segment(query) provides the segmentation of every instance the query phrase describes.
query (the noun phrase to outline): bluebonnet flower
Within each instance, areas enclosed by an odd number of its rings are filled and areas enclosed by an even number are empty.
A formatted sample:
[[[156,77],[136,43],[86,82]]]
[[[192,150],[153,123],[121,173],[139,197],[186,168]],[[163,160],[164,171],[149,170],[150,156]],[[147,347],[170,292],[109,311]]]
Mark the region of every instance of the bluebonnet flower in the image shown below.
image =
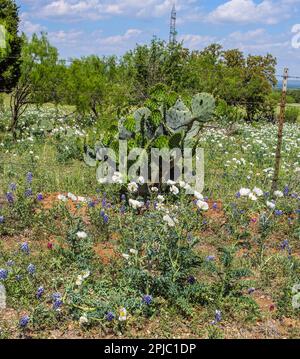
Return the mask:
[[[32,196],[33,192],[32,194],[32,189],[30,188],[25,191],[25,196],[28,197]]]
[[[43,196],[40,192],[37,196],[37,200],[40,201],[42,201],[43,200]]]
[[[289,187],[287,186],[286,185],[283,192],[285,196],[288,196],[289,192]]]
[[[236,198],[240,198],[241,196],[240,192],[237,192],[236,194]]]
[[[28,172],[26,176],[26,180],[28,183],[32,183],[33,178],[33,174],[30,172]]]
[[[54,310],[58,310],[62,305],[63,304],[62,300],[57,300],[53,302],[53,308]]]
[[[146,204],[146,209],[149,210],[151,204],[150,200],[147,200],[145,206]]]
[[[290,248],[289,247],[289,243],[287,239],[283,241],[280,246],[282,250]]]
[[[147,304],[145,305],[150,305],[152,303],[153,297],[150,295],[144,295],[142,301],[143,299],[143,303]]]
[[[18,276],[17,274],[15,278],[17,281],[21,281],[22,280],[22,276],[18,274]]]
[[[102,207],[105,208],[106,208],[107,202],[106,198],[103,198],[102,203]]]
[[[88,204],[89,209],[90,208],[94,208],[95,206],[95,202],[94,201],[90,201]]]
[[[158,202],[156,200],[154,203],[154,208],[156,211],[158,204]]]
[[[26,328],[29,323],[30,319],[29,316],[23,316],[20,320],[19,322],[19,326],[22,328]]]
[[[219,323],[222,319],[221,311],[220,310],[216,310],[215,313],[215,319],[212,323],[212,324],[216,325],[215,324]]]
[[[44,289],[42,286],[38,288],[36,295],[37,298],[40,299],[44,293]]]
[[[252,294],[255,290],[255,289],[256,288],[252,287],[248,289],[248,294]]]
[[[7,279],[8,275],[8,271],[5,269],[0,269],[0,280],[4,280]]]
[[[218,207],[217,203],[214,203],[212,207],[214,210],[218,209]]]
[[[33,264],[29,264],[27,268],[28,273],[32,275],[36,272],[36,268]]]
[[[206,222],[208,221],[204,219],[202,223],[203,225],[207,225],[208,222]]]
[[[126,209],[126,208],[123,204],[120,209],[120,213],[123,214],[125,213]]]
[[[105,211],[103,210],[100,211],[100,215],[103,219],[105,215]]]
[[[115,317],[114,313],[112,312],[108,312],[105,317],[107,321],[111,322]]]
[[[108,224],[109,220],[109,217],[106,213],[103,217],[104,223],[107,224]]]
[[[4,216],[0,216],[0,224],[3,224],[5,220]]]
[[[192,285],[195,284],[196,280],[197,279],[193,276],[189,276],[187,282],[188,280],[188,283]]]
[[[275,210],[275,212],[274,212],[276,216],[280,216],[283,215],[283,211],[281,210]]]
[[[60,293],[55,293],[52,295],[53,303],[53,308],[54,310],[58,310],[62,305],[63,304],[62,300],[61,295]]]
[[[12,192],[13,190],[13,192],[17,189],[17,185],[15,183],[11,183],[9,187]]]
[[[187,242],[190,243],[193,241],[193,237],[191,233],[188,233],[187,236]]]
[[[121,201],[126,201],[126,196],[127,195],[123,194],[121,196]]]
[[[27,242],[23,242],[25,243],[22,243],[20,248],[22,252],[27,253],[25,254],[29,254],[30,251],[29,246]]]
[[[7,266],[11,267],[16,263],[12,260],[9,260],[7,263]]]
[[[14,197],[12,193],[11,192],[7,192],[6,195],[7,201],[11,204],[15,203],[14,202]]]
[[[215,259],[216,258],[212,255],[210,255],[206,257],[206,261],[210,262],[208,261],[214,261]]]

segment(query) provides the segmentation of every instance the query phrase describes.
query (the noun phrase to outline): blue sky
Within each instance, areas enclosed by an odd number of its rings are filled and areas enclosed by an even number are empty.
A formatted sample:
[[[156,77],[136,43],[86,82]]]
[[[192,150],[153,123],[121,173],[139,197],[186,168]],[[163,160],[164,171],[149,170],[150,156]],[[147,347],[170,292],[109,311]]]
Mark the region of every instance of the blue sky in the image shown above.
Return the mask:
[[[111,54],[121,55],[127,50],[134,47],[136,43],[146,43],[150,41],[153,35],[168,40],[170,13],[174,0],[16,0],[19,6],[22,21],[21,26],[22,31],[29,35],[35,32],[44,31],[48,33],[50,40],[59,50],[61,57],[66,58],[82,56],[90,54],[106,55]],[[300,35],[298,40],[294,37],[300,33],[300,0],[212,0],[208,1],[198,0],[176,0],[178,38],[184,41],[185,46],[194,49],[201,49],[214,41],[220,43],[226,48],[238,48],[246,53],[259,54],[271,53],[278,58],[278,71],[282,72],[283,67],[287,66],[294,75],[300,75],[300,47],[292,46],[292,39],[300,44]]]

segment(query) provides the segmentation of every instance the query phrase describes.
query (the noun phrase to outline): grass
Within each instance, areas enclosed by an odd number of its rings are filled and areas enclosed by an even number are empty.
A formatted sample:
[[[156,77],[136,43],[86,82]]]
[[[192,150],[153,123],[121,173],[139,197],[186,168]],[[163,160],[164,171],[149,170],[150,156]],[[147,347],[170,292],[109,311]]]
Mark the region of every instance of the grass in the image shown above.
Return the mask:
[[[299,337],[299,310],[292,306],[293,286],[299,282],[300,276],[299,162],[300,158],[299,126],[291,124],[285,126],[279,189],[284,193],[276,199],[276,207],[271,209],[266,203],[273,199],[270,193],[277,129],[274,124],[238,125],[235,133],[228,135],[225,129],[202,132],[200,145],[205,149],[205,188],[203,194],[210,210],[200,211],[194,202],[195,196],[186,195],[182,188],[176,197],[168,190],[161,192],[165,199],[160,211],[156,209],[157,193],[151,193],[148,204],[137,211],[129,205],[129,198],[146,201],[122,185],[100,185],[96,180],[95,168],[88,167],[82,160],[82,154],[73,144],[73,139],[81,149],[84,135],[67,136],[65,129],[71,124],[63,124],[63,130],[40,136],[28,134],[23,140],[14,145],[3,132],[0,142],[1,149],[0,180],[0,216],[5,217],[0,227],[0,268],[7,272],[7,277],[2,280],[7,292],[7,309],[0,313],[0,338],[120,338],[258,338]],[[236,195],[242,188],[250,188],[253,192],[256,186],[265,193],[255,199]],[[173,227],[169,227],[164,217],[167,213],[179,222]],[[30,316],[28,326],[21,328],[18,321],[26,315]],[[127,311],[126,321],[119,321],[120,311],[124,307]],[[6,198],[6,192],[13,192],[14,202],[9,204]],[[21,246],[28,243],[30,251],[27,255]],[[150,305],[144,302],[144,295],[151,295]],[[52,116],[48,109],[37,116]],[[45,290],[39,299],[37,292],[41,286]],[[79,239],[77,233],[86,232],[86,238]],[[31,263],[36,267],[32,275],[28,269]],[[54,299],[53,294],[60,292],[60,300]],[[107,316],[110,311],[114,317],[110,322]],[[32,172],[32,182],[28,180],[28,172]],[[119,196],[126,191],[126,201]],[[221,318],[216,316],[216,310],[221,311]],[[78,200],[78,196],[85,197],[85,202]],[[37,194],[42,194],[42,200],[37,199]],[[13,190],[11,183],[18,185]]]

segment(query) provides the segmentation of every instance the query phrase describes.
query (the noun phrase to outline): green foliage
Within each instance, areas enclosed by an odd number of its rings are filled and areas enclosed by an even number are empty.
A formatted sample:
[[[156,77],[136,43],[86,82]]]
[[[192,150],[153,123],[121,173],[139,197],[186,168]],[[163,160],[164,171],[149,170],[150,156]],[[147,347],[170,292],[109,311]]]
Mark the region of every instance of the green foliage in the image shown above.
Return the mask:
[[[285,114],[285,118],[286,122],[291,123],[297,123],[298,120],[300,120],[300,109],[298,107],[292,106],[288,106],[286,109]]]
[[[0,25],[4,26],[5,36],[5,42],[6,40],[5,48],[0,48],[0,87],[1,91],[10,92],[17,82],[21,74],[20,71],[20,61],[22,40],[18,33],[19,29],[19,19],[18,8],[14,0],[1,0],[0,13]]]

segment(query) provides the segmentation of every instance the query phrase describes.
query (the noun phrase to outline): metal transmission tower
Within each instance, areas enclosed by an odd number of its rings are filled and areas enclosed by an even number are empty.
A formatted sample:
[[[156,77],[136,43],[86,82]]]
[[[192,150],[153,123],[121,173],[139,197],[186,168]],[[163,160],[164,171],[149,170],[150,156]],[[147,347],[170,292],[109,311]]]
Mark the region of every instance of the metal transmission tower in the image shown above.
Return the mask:
[[[176,42],[176,37],[177,33],[176,28],[176,9],[175,4],[174,2],[171,14],[170,29],[169,43],[171,44],[175,44]]]

